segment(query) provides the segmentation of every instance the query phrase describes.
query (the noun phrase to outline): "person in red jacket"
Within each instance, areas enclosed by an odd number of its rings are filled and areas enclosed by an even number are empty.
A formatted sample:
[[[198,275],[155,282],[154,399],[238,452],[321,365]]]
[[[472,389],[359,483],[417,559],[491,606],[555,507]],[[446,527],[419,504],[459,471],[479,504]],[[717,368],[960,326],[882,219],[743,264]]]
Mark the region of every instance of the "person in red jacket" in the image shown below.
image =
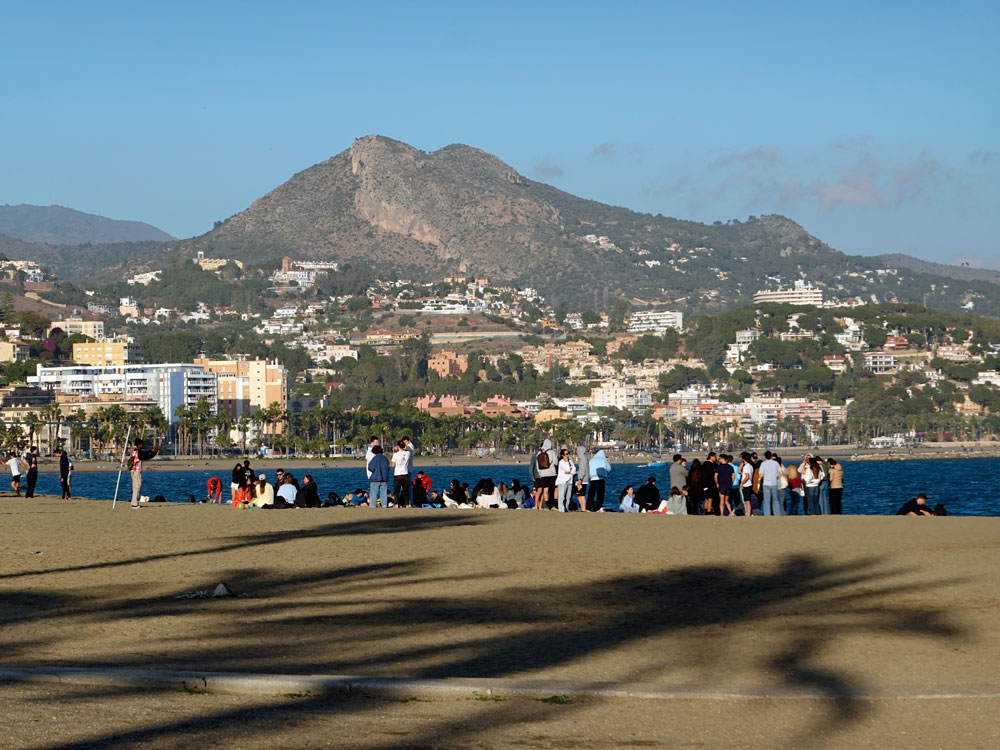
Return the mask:
[[[222,484],[221,480],[217,477],[211,477],[207,482],[207,498],[209,503],[217,503],[221,502]]]

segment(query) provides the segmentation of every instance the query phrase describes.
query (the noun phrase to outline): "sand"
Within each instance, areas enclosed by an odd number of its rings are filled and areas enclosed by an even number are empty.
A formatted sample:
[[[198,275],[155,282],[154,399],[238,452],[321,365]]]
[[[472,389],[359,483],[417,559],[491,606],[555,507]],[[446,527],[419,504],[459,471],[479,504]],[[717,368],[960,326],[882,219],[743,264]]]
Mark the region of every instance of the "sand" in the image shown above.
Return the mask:
[[[324,509],[274,512],[173,504],[112,511],[105,501],[2,498],[0,502],[0,630],[5,666],[59,665],[305,674],[556,679],[639,683],[719,692],[804,689],[829,700],[579,700],[559,706],[526,699],[478,701],[471,697],[404,703],[383,700],[202,695],[62,686],[5,686],[1,692],[0,729],[11,747],[207,747],[238,740],[241,747],[562,747],[702,745],[720,747],[996,746],[996,698],[862,700],[862,696],[929,694],[1000,695],[1000,570],[1000,519],[861,517],[718,519],[539,512]],[[221,583],[246,596],[227,599],[176,598]]]

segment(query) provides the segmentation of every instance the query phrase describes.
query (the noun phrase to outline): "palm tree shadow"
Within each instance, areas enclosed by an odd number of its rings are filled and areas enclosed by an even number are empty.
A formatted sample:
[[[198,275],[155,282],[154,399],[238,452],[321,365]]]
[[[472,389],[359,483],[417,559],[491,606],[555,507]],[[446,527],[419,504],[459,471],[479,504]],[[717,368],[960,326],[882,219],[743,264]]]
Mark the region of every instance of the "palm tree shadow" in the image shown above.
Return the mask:
[[[956,640],[968,635],[945,610],[907,604],[912,594],[931,591],[941,584],[923,579],[916,582],[878,557],[831,563],[812,553],[785,558],[768,571],[752,572],[730,566],[672,568],[624,574],[594,582],[503,587],[486,592],[406,596],[405,582],[433,574],[429,561],[336,569],[301,582],[310,587],[310,598],[300,604],[278,601],[261,604],[260,618],[274,634],[275,641],[260,640],[260,628],[250,626],[228,637],[226,646],[195,647],[178,635],[169,666],[225,665],[227,671],[363,674],[375,667],[395,666],[401,676],[428,678],[467,677],[495,678],[544,676],[586,661],[644,647],[642,640],[699,635],[704,628],[736,625],[772,636],[756,655],[756,682],[780,692],[823,696],[824,716],[800,729],[800,741],[831,733],[860,720],[867,710],[862,699],[872,688],[858,671],[824,662],[820,657],[843,638],[892,632],[895,636]],[[217,734],[251,725],[268,732],[279,718],[284,727],[335,711],[368,711],[357,701],[336,703],[320,698],[293,703],[274,703],[246,710],[216,712],[196,721],[170,722],[132,729],[124,736],[110,732],[90,742],[52,745],[61,750],[86,747],[118,748],[197,731]],[[465,737],[471,744],[486,725],[465,715],[461,720],[441,722],[386,748],[452,744]],[[360,618],[367,633],[392,632],[401,625],[423,645],[388,637],[380,641],[377,659],[345,649],[333,653],[317,648],[318,642],[356,632]],[[698,685],[706,692],[725,687],[728,677],[725,661],[709,654],[716,645],[690,647],[689,659],[702,665]],[[625,676],[632,681],[662,682],[665,671],[653,655]],[[142,601],[104,617],[160,615],[173,610]],[[360,592],[368,592],[363,612],[341,609],[344,584],[351,585],[352,606]],[[264,597],[289,582],[262,574],[253,586]],[[453,634],[486,625],[483,634],[455,641]],[[73,602],[63,603],[62,616],[73,617]],[[395,578],[404,584],[399,596],[389,587]],[[305,634],[289,647],[287,633]],[[281,658],[268,656],[282,646]],[[117,664],[152,667],[158,664]]]

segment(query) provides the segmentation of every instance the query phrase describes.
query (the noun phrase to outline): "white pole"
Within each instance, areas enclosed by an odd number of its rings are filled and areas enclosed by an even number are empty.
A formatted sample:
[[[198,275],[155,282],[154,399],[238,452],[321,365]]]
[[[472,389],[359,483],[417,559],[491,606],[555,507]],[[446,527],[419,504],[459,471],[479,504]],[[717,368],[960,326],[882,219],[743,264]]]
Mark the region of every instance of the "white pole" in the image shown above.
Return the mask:
[[[119,486],[126,453],[128,447],[130,434],[132,425],[129,423],[122,454],[113,500],[113,504],[112,509],[114,510],[116,503]]]

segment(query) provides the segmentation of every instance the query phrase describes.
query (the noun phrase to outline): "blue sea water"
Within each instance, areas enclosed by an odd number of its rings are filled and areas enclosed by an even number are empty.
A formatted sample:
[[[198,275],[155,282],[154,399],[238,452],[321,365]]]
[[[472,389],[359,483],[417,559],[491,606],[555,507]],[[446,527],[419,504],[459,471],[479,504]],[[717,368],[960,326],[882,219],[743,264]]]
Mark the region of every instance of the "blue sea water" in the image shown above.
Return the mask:
[[[995,497],[1000,478],[1000,458],[971,458],[967,459],[921,459],[894,461],[842,461],[845,473],[844,514],[877,515],[893,514],[905,502],[920,492],[927,494],[930,505],[944,503],[950,515],[1000,516]],[[155,464],[144,476],[143,493],[152,497],[161,493],[168,501],[182,502],[191,494],[200,500],[205,497],[207,479],[214,475],[223,480],[225,501],[229,499],[229,473],[200,470],[166,470]],[[470,466],[430,467],[426,469],[436,489],[445,488],[453,477],[474,486],[484,475],[509,484],[512,478],[528,483],[527,465],[490,464]],[[616,464],[607,483],[606,507],[615,510],[620,490],[629,483],[638,487],[650,475],[656,475],[659,488],[668,487],[668,467],[649,468],[630,464]],[[363,468],[320,468],[298,471],[299,475],[309,473],[318,484],[322,499],[331,491],[344,495],[367,485]],[[117,472],[79,473],[71,479],[75,496],[108,499],[113,497]],[[59,495],[61,490],[55,474],[41,474],[36,492]],[[254,467],[267,474],[272,482],[279,462],[269,461]],[[128,501],[131,490],[130,478],[124,473],[118,499]]]

